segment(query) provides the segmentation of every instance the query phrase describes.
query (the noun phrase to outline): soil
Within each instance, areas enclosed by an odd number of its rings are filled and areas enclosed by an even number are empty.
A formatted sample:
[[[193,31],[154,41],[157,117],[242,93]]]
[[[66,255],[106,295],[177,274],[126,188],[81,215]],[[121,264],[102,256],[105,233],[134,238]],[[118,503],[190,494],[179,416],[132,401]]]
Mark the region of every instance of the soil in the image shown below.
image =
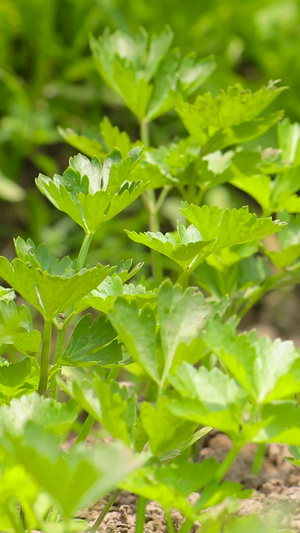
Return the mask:
[[[243,448],[227,474],[225,480],[242,483],[244,487],[253,489],[252,497],[240,501],[238,515],[259,514],[268,526],[292,530],[296,533],[300,533],[300,469],[286,459],[290,454],[287,446],[272,444],[268,445],[261,469],[259,474],[252,474],[252,467],[257,448],[255,444],[248,444]],[[102,533],[134,533],[137,498],[132,494],[122,492],[105,518],[98,531]],[[223,461],[231,446],[229,437],[221,433],[214,431],[207,437],[205,445],[199,452],[199,461],[212,457],[216,458],[219,462]],[[168,533],[164,513],[160,506],[154,502],[149,502],[146,511],[146,518],[145,533]],[[92,507],[84,510],[80,513],[80,517],[86,519],[91,527],[98,517],[106,502],[105,500],[97,503]],[[172,516],[175,531],[178,531],[183,521],[181,514],[174,509]],[[193,530],[201,532],[201,527],[196,525]],[[190,496],[197,498],[197,493]]]

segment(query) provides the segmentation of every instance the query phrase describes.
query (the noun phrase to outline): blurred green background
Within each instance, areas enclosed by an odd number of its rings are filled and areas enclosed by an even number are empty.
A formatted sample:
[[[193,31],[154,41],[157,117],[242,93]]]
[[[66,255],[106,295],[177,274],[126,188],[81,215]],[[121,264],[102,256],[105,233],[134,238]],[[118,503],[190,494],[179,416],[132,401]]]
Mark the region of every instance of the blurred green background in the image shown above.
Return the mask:
[[[185,52],[195,51],[201,58],[214,53],[218,67],[201,90],[215,92],[237,82],[253,90],[273,79],[282,79],[282,84],[289,87],[275,103],[273,109],[285,109],[287,116],[293,120],[299,120],[300,64],[298,60],[300,45],[300,0],[243,0],[211,0],[207,2],[192,0],[181,2],[173,0],[19,0],[0,0],[0,205],[2,215],[0,221],[1,252],[10,253],[11,236],[30,236],[38,242],[44,241],[60,254],[77,245],[77,236],[71,223],[50,208],[35,189],[34,179],[40,171],[50,175],[67,167],[68,157],[76,152],[64,143],[57,130],[57,125],[87,132],[97,131],[99,122],[104,115],[108,115],[111,121],[129,132],[134,140],[138,135],[138,129],[133,116],[104,84],[97,72],[88,44],[89,33],[99,36],[107,26],[112,31],[119,29],[133,35],[141,25],[150,33],[161,31],[166,24],[170,25],[175,35],[173,44]],[[152,130],[152,140],[156,145],[172,136],[179,124],[172,118],[162,118]],[[102,245],[102,259],[109,255],[114,247],[114,239],[110,235],[118,233],[120,222],[116,221],[98,237]],[[141,214],[135,217],[138,207],[133,208],[131,229],[141,229],[146,222]],[[262,143],[275,145],[276,138],[274,129]],[[115,251],[119,250],[119,239],[115,238]]]

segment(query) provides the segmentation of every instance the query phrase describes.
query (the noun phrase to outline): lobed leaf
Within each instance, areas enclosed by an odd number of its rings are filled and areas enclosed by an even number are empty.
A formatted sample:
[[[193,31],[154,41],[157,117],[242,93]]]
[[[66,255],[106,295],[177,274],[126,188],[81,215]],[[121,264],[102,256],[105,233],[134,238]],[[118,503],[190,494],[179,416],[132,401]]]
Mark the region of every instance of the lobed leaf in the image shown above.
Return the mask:
[[[242,404],[245,400],[245,395],[237,385],[235,381],[215,367],[212,371],[208,371],[205,367],[200,367],[198,371],[191,365],[185,362],[181,366],[177,368],[176,376],[170,376],[169,380],[181,397],[179,400],[175,399],[169,407],[170,411],[178,417],[205,425],[214,427],[229,434],[233,438],[237,438],[239,431],[239,426],[242,414]]]
[[[149,38],[145,30],[141,29],[135,38],[118,31],[112,34],[106,33],[97,40],[92,35],[90,42],[95,61],[100,74],[109,87],[118,94],[128,107],[140,120],[150,121],[174,108],[178,93],[187,96],[195,91],[205,80],[215,68],[215,63],[212,56],[203,60],[199,60],[192,54],[182,58],[178,50],[169,51],[173,37],[173,32],[167,26],[158,36],[154,35]]]
[[[207,206],[198,207],[192,204],[183,203],[182,212],[191,224],[187,228],[179,221],[175,236],[169,233],[163,234],[159,232],[149,232],[137,234],[136,232],[126,231],[127,235],[134,241],[145,245],[152,249],[165,255],[176,262],[185,270],[197,266],[212,253],[216,253],[225,248],[258,240],[281,230],[287,223],[276,220],[274,221],[270,218],[257,218],[256,214],[251,214],[247,206],[240,209],[223,210],[215,206],[211,208]]]
[[[129,283],[123,283],[121,277],[116,274],[112,276],[107,276],[103,282],[98,287],[92,291],[76,304],[76,308],[83,310],[89,307],[96,309],[101,312],[107,314],[112,311],[115,300],[118,296],[122,296],[129,302],[134,299],[139,301],[142,303],[153,300],[157,295],[152,291],[146,290],[144,286],[140,284],[136,285]]]
[[[33,329],[32,319],[30,311],[24,304],[18,307],[13,300],[0,300],[0,353],[4,353],[8,346],[13,347],[21,353],[28,356],[35,356],[39,353],[41,341],[41,333],[37,330]]]
[[[10,448],[15,458],[26,470],[33,480],[50,495],[52,500],[58,507],[65,519],[70,519],[77,511],[108,494],[115,486],[129,472],[141,464],[141,459],[134,458],[128,449],[119,443],[111,443],[109,447],[101,444],[96,444],[93,449],[89,449],[86,445],[82,444],[75,446],[66,455],[61,449],[57,438],[33,423],[28,423],[24,429],[24,434],[22,438],[10,434],[6,437],[9,441]]]
[[[184,203],[181,211],[186,217],[197,229],[204,240],[215,239],[215,242],[211,245],[211,249],[215,252],[234,245],[241,244],[264,238],[281,230],[287,223],[276,220],[274,221],[270,218],[259,218],[254,214],[249,213],[248,205],[239,209],[223,210],[215,206],[211,208],[207,206],[200,207],[190,204]]]
[[[11,362],[4,365],[0,365],[0,403],[9,403],[14,398],[18,398],[24,395],[31,393],[38,388],[39,375],[29,359],[25,359],[18,362]]]
[[[296,349],[291,341],[282,341],[278,338],[273,342],[267,337],[258,337],[255,330],[238,336],[235,330],[230,324],[222,324],[212,321],[208,324],[205,336],[205,340],[210,349],[223,361],[230,372],[241,385],[245,388],[256,404],[268,403],[274,400],[291,396],[300,391],[300,351]]]
[[[91,160],[80,154],[70,159],[70,164],[63,176],[55,175],[53,180],[40,174],[36,181],[37,186],[40,190],[56,208],[66,213],[88,233],[93,234],[102,224],[116,215],[137,199],[146,186],[138,182],[131,183],[127,181],[133,169],[141,157],[141,149],[137,146],[123,159],[119,150],[115,149],[104,159],[103,166],[98,158],[94,156]]]
[[[156,323],[155,314],[148,303],[139,312],[136,301],[128,302],[122,297],[116,299],[113,310],[109,315],[109,317],[120,338],[124,344],[127,350],[134,360],[156,383],[160,384],[160,375],[156,358],[156,343],[155,339],[156,331]]]
[[[38,426],[49,432],[59,435],[68,432],[77,418],[78,410],[77,406],[72,402],[62,404],[52,399],[41,397],[35,392],[28,396],[24,395],[19,399],[13,399],[9,406],[2,406],[0,409],[0,434],[5,432],[18,437],[23,434],[26,424],[30,422],[34,422]]]
[[[211,308],[206,302],[204,296],[191,287],[187,289],[183,292],[180,287],[173,287],[169,281],[165,281],[160,287],[158,295],[158,321],[160,325],[160,334],[162,349],[164,356],[164,365],[163,376],[168,377],[173,364],[177,348],[182,342],[186,347],[196,338],[197,338],[202,330],[207,319],[211,312]]]
[[[227,146],[249,140],[262,134],[281,118],[282,114],[276,113],[260,120],[255,118],[286,88],[277,88],[274,82],[270,82],[267,87],[263,87],[254,93],[249,90],[243,90],[242,86],[238,84],[227,89],[227,91],[220,91],[215,99],[210,92],[198,96],[194,104],[190,104],[179,98],[176,110],[190,135],[195,138],[206,153],[225,148]]]
[[[134,394],[130,394],[128,390],[117,383],[106,383],[95,373],[89,378],[83,374],[71,372],[67,372],[67,380],[62,380],[58,378],[58,383],[67,394],[76,401],[79,406],[93,416],[114,438],[119,439],[129,445],[133,442],[133,430],[136,419],[136,399]]]
[[[165,235],[160,232],[148,232],[136,234],[136,232],[125,230],[130,239],[134,241],[145,245],[154,250],[159,252],[173,260],[184,269],[188,268],[192,260],[199,255],[200,252],[213,242],[213,239],[207,240],[203,240],[200,234],[193,224],[186,229],[181,222],[178,222],[177,231],[177,235],[166,233]]]
[[[45,317],[54,318],[58,313],[63,311],[92,290],[106,277],[109,271],[109,266],[103,267],[100,264],[93,268],[87,269],[83,269],[77,273],[73,270],[65,272],[65,276],[61,275],[53,275],[39,268],[33,268],[29,262],[25,262],[18,258],[15,259],[10,263],[8,259],[4,257],[0,257],[0,275],[8,283],[24,298],[30,303]]]

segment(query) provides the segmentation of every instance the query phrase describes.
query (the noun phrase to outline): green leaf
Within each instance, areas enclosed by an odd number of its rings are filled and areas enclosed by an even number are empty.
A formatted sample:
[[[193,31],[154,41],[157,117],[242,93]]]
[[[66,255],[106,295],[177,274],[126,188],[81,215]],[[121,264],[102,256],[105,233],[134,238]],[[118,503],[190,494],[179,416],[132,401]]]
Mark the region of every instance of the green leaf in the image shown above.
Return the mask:
[[[129,108],[142,120],[146,114],[153,87],[149,82],[158,64],[170,45],[173,37],[172,33],[168,28],[158,37],[154,37],[151,42],[148,50],[148,37],[145,31],[141,30],[135,39],[118,31],[111,35],[107,32],[97,40],[92,36],[90,42],[93,54],[99,71],[104,80],[124,101]]]
[[[282,160],[288,162],[293,163],[296,165],[300,165],[300,148],[299,144],[300,140],[300,125],[297,123],[292,123],[286,118],[279,123],[277,128],[278,140],[278,146],[282,151],[281,156]]]
[[[238,125],[229,127],[218,131],[209,139],[202,152],[207,153],[223,149],[229,146],[246,142],[256,138],[262,135],[266,132],[279,121],[280,121],[283,116],[283,111],[279,111],[262,118],[258,118]]]
[[[45,317],[53,318],[59,313],[71,306],[96,287],[104,280],[110,270],[108,266],[103,267],[99,263],[95,268],[81,269],[78,273],[74,269],[76,265],[67,256],[61,260],[54,260],[54,256],[48,252],[46,246],[42,245],[36,250],[34,243],[29,238],[26,242],[19,238],[15,241],[16,252],[19,256],[10,263],[6,257],[0,257],[0,275],[8,283],[24,298],[36,308]]]
[[[95,61],[100,74],[109,87],[117,93],[131,111],[141,120],[150,121],[174,108],[178,93],[188,96],[196,90],[202,84],[215,68],[215,63],[212,56],[203,60],[199,60],[192,54],[182,58],[178,50],[169,51],[174,35],[167,26],[158,36],[154,35],[149,38],[145,30],[141,29],[135,38],[119,31],[112,34],[106,33],[97,40],[92,36],[90,42]]]
[[[76,405],[72,402],[62,404],[52,399],[41,397],[36,392],[27,396],[23,395],[20,399],[13,399],[9,406],[2,406],[0,409],[0,435],[3,431],[12,435],[21,436],[28,422],[33,422],[38,426],[49,432],[59,435],[67,433],[71,428],[77,417],[78,409]]]
[[[130,396],[129,391],[115,383],[110,384],[104,383],[98,375],[94,373],[91,379],[87,379],[86,375],[72,372],[67,374],[68,378],[67,381],[58,379],[58,383],[66,393],[74,399],[79,406],[93,416],[114,438],[119,439],[129,445],[131,445],[133,428],[136,417],[136,399],[134,395]]]
[[[270,214],[272,211],[270,195],[271,189],[271,177],[264,175],[254,176],[244,177],[232,180],[231,184],[238,188],[242,190],[254,198],[262,208],[264,213]]]
[[[5,288],[1,286],[0,287],[0,301],[9,301],[14,300],[16,296],[12,288]]]
[[[141,422],[149,438],[150,447],[152,452],[155,456],[160,456],[160,461],[164,457],[173,458],[180,454],[185,447],[187,443],[195,433],[197,428],[197,423],[182,420],[172,414],[168,408],[170,401],[167,397],[163,397],[157,404],[155,409],[149,402],[143,402],[141,406]],[[202,436],[209,432],[211,428],[204,428]]]
[[[131,283],[123,283],[121,277],[116,274],[112,276],[107,276],[103,282],[94,290],[86,296],[77,304],[76,308],[83,310],[89,307],[96,309],[101,312],[107,314],[112,311],[112,310],[116,297],[123,296],[127,301],[136,300],[140,300],[142,304],[151,300],[157,296],[153,291],[146,291],[145,287],[141,284],[135,285]]]
[[[11,363],[0,366],[0,403],[8,403],[13,398],[32,393],[38,387],[39,375],[29,359],[24,359],[23,361]]]
[[[253,533],[254,530],[257,533],[278,533],[282,530],[282,533],[292,533],[292,531],[288,529],[278,529],[267,525],[265,521],[257,515],[251,515],[249,516],[242,516],[234,517],[230,518],[224,530],[223,529],[224,533],[241,533],[239,532],[248,533]]]
[[[203,240],[211,240],[216,239],[214,243],[210,245],[210,249],[216,252],[220,250],[234,245],[241,244],[264,238],[267,236],[278,232],[287,223],[276,220],[274,222],[271,217],[267,218],[258,218],[255,214],[249,213],[248,205],[239,209],[223,210],[215,206],[211,208],[207,206],[200,207],[190,204],[184,203],[181,211],[191,223],[195,226],[202,236]]]
[[[163,353],[165,361],[163,375],[166,378],[171,370],[177,348],[182,343],[189,345],[201,332],[210,313],[210,307],[206,304],[204,296],[191,287],[184,292],[180,287],[173,287],[169,281],[165,281],[160,287],[158,295],[158,319],[160,326],[160,334]]]
[[[296,194],[300,189],[300,165],[291,168],[277,175],[272,187],[271,196],[272,209],[278,211],[285,210],[289,212],[299,212],[299,199]]]
[[[35,356],[39,353],[41,341],[41,333],[33,328],[32,319],[29,309],[23,304],[19,308],[13,300],[0,300],[0,353],[4,352],[8,346],[11,346],[23,354],[29,356]]]
[[[121,488],[127,491],[132,492],[147,499],[157,501],[163,508],[167,512],[174,508],[178,509],[186,518],[194,522],[199,519],[199,515],[190,504],[186,498],[190,493],[200,489],[212,479],[217,468],[217,464],[214,459],[210,459],[200,464],[191,463],[164,465],[155,465],[145,466],[137,470],[128,476],[125,480],[120,483]]]
[[[278,442],[282,444],[297,445],[299,444],[300,435],[299,420],[299,413],[300,413],[298,405],[293,401],[279,401],[263,406],[261,413],[262,420],[265,421],[265,427],[257,433],[253,440],[256,442]]]
[[[100,128],[101,136],[103,140],[107,153],[116,148],[118,148],[121,152],[123,159],[133,149],[140,146],[141,148],[141,144],[139,141],[132,143],[128,135],[125,131],[120,131],[117,126],[113,126],[108,117],[104,117],[104,118],[100,124]]]
[[[262,246],[261,248],[277,268],[282,269],[293,264],[300,256],[300,246],[299,242],[300,234],[300,215],[292,215],[286,212],[281,212],[280,216],[283,221],[287,222],[287,226],[283,228],[279,235],[279,239],[280,251],[271,251]]]
[[[133,169],[141,157],[141,148],[135,148],[123,159],[119,150],[115,149],[104,159],[103,166],[96,156],[91,160],[80,154],[70,159],[70,165],[62,176],[55,175],[53,180],[40,174],[36,181],[37,186],[40,190],[56,208],[66,213],[88,233],[92,234],[105,222],[112,218],[124,209],[140,196],[145,187],[139,182],[129,183],[128,179]]]
[[[6,201],[13,202],[19,202],[25,199],[26,194],[24,189],[19,185],[4,175],[0,169],[0,198]]]
[[[128,302],[122,297],[116,299],[113,310],[110,314],[109,317],[120,338],[124,344],[127,350],[134,360],[156,383],[160,384],[160,378],[156,356],[156,344],[155,340],[156,330],[156,323],[155,314],[148,303],[139,312],[136,301]]]
[[[257,218],[256,214],[251,214],[247,206],[240,209],[224,210],[214,207],[203,206],[199,207],[192,204],[183,203],[182,212],[191,223],[187,228],[179,221],[177,229],[177,235],[149,232],[137,234],[131,231],[125,231],[131,239],[165,255],[175,261],[185,270],[190,270],[198,265],[212,253],[218,252],[224,248],[261,239],[280,230],[287,223],[269,218]]]
[[[22,506],[23,513],[26,517],[27,527],[31,529],[38,525],[36,519],[33,515],[32,509],[38,497],[38,486],[28,475],[25,469],[20,465],[16,465],[10,466],[6,465],[2,470],[0,477],[0,504],[1,508],[0,525],[2,531],[15,531],[15,527],[20,517],[18,506]]]
[[[177,48],[167,55],[158,68],[154,81],[154,87],[147,115],[146,120],[150,121],[173,109],[177,103],[179,93],[186,98],[198,89],[216,68],[216,64],[212,56],[200,60],[196,58],[195,54],[190,54],[182,58]]]
[[[110,323],[106,320],[104,316],[100,316],[92,322],[92,316],[88,314],[81,318],[74,328],[73,332],[68,344],[59,361],[60,365],[70,366],[109,365],[115,365],[124,358],[123,357],[121,346],[117,341],[113,342],[117,335]]]
[[[153,188],[159,188],[165,185],[174,186],[189,183],[192,166],[196,159],[199,155],[200,149],[196,141],[190,137],[175,143],[171,143],[168,147],[164,146],[155,149],[151,148],[146,149],[144,160],[138,170],[134,171],[134,177],[136,174],[136,179],[140,179],[144,182],[148,182],[148,187]]]
[[[300,351],[295,349],[294,344],[290,341],[282,341],[278,338],[273,342],[266,336],[259,338],[255,330],[238,336],[235,330],[231,325],[212,321],[208,324],[205,339],[209,348],[223,361],[230,372],[247,391],[255,403],[260,404],[291,396],[300,391]]]
[[[232,87],[228,87],[227,91],[220,91],[217,97],[214,98],[210,93],[198,96],[194,104],[190,104],[179,99],[177,107],[177,111],[183,123],[189,132],[199,143],[203,148],[207,143],[207,148],[206,153],[214,151],[236,143],[243,142],[262,134],[267,129],[272,125],[278,121],[281,115],[277,114],[272,115],[266,118],[253,120],[286,88],[277,88],[274,82],[270,82],[267,87],[263,87],[254,93],[249,90],[243,90],[242,86],[238,84]]]
[[[211,426],[228,433],[233,439],[238,437],[242,413],[242,404],[245,400],[245,395],[237,385],[235,381],[215,367],[212,371],[208,371],[205,367],[200,367],[198,371],[192,366],[185,362],[181,366],[177,368],[176,376],[170,376],[169,379],[173,386],[181,396],[181,398],[172,402],[169,407],[170,410],[175,416],[201,424]]]
[[[100,133],[98,136],[88,137],[77,133],[71,129],[67,129],[59,128],[59,131],[62,136],[69,144],[73,146],[82,153],[90,157],[98,156],[102,161],[107,154],[116,148],[121,152],[123,159],[134,148],[142,145],[139,141],[132,143],[128,135],[125,131],[120,131],[117,126],[113,126],[108,117],[104,117],[100,124]]]
[[[53,502],[58,505],[64,518],[69,519],[79,510],[87,506],[108,494],[125,475],[139,465],[142,461],[134,458],[129,450],[119,443],[112,443],[108,446],[97,444],[91,449],[82,444],[73,447],[69,453],[65,454],[61,449],[57,437],[49,434],[33,423],[29,423],[25,426],[22,438],[9,435],[10,445],[12,447],[15,459],[25,468],[30,475],[51,497]]]
[[[90,138],[84,135],[79,134],[70,128],[64,129],[59,126],[58,130],[60,134],[66,142],[75,148],[81,153],[85,154],[86,156],[91,157],[97,156],[101,160],[105,158],[106,152],[103,146],[97,138]]]
[[[154,250],[159,252],[173,260],[184,269],[187,269],[193,259],[198,256],[202,249],[206,249],[214,240],[214,238],[207,240],[203,238],[193,224],[186,228],[178,221],[177,234],[166,233],[165,235],[160,232],[148,232],[136,234],[137,232],[125,230],[130,239],[134,241],[145,245]]]

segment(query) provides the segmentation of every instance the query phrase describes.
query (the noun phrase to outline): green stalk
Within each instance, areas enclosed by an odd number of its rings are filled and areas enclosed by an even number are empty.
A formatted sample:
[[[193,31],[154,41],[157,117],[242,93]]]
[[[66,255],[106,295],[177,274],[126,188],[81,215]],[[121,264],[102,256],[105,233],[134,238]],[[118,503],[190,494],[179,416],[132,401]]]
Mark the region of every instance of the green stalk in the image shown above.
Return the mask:
[[[78,262],[78,266],[80,269],[84,266],[86,259],[90,246],[93,236],[94,235],[90,233],[86,233],[83,241],[81,247],[77,260]]]
[[[186,519],[180,528],[178,532],[179,533],[189,533],[191,530],[193,526],[194,522],[192,520],[188,519]]]
[[[175,533],[175,531],[172,519],[170,513],[171,512],[165,512],[166,519],[167,525],[168,533]]]
[[[111,498],[109,500],[92,527],[91,528],[89,532],[90,533],[96,533],[103,520],[115,501],[119,495],[121,491],[121,489],[116,489],[112,494]]]
[[[11,508],[13,506],[9,506],[9,508],[7,508],[7,513],[12,524],[14,529],[15,533],[25,533],[25,528],[21,517],[17,509]]]
[[[260,472],[265,454],[266,446],[266,444],[264,443],[260,443],[259,445],[258,443],[258,448],[252,465],[252,469],[251,473],[255,475],[256,475]]]
[[[243,444],[239,443],[235,443],[231,449],[228,453],[224,460],[219,466],[216,473],[214,480],[215,480],[219,483],[222,481],[227,472],[239,453],[243,445]]]
[[[53,362],[54,365],[58,365],[57,364],[64,350],[65,339],[66,335],[66,331],[65,327],[61,328],[58,328],[57,331],[56,344]],[[51,379],[50,391],[51,389],[51,398],[56,399],[57,384],[55,376]],[[60,371],[58,371],[58,376],[60,373]]]
[[[143,199],[149,214],[149,228],[151,232],[156,232],[160,231],[160,226],[157,206],[156,201],[155,192],[152,188],[143,192]],[[157,282],[161,282],[163,277],[162,264],[162,259],[159,253],[151,249],[152,273]],[[140,121],[140,134],[141,140],[144,146],[149,146],[149,133],[148,122],[144,120]]]
[[[170,191],[171,191],[172,187],[168,185],[165,185],[162,190],[157,200],[156,205],[156,211],[159,212],[160,208],[161,208],[166,197]]]
[[[81,430],[77,437],[75,444],[85,441],[93,426],[95,421],[95,418],[90,414],[89,413],[83,425],[82,426]]]
[[[178,284],[185,286],[184,285],[189,278],[193,272],[212,252],[213,251],[209,251],[199,257],[200,258],[195,257],[191,262],[187,269],[184,271],[182,273],[179,277],[176,282],[176,286]]]
[[[138,497],[137,511],[135,533],[143,533],[144,529],[145,521],[145,513],[146,509],[147,499],[141,496]]]
[[[116,381],[117,378],[120,372],[121,368],[122,367],[117,367],[110,369],[110,370],[105,380],[106,383],[110,383]]]
[[[45,318],[43,334],[43,340],[41,356],[40,373],[40,379],[39,383],[38,392],[41,395],[45,395],[47,390],[48,382],[48,376],[50,353],[51,346],[52,328],[52,320],[48,318]]]
[[[140,125],[140,135],[142,143],[145,146],[149,146],[149,131],[148,122],[145,120],[141,120]]]

